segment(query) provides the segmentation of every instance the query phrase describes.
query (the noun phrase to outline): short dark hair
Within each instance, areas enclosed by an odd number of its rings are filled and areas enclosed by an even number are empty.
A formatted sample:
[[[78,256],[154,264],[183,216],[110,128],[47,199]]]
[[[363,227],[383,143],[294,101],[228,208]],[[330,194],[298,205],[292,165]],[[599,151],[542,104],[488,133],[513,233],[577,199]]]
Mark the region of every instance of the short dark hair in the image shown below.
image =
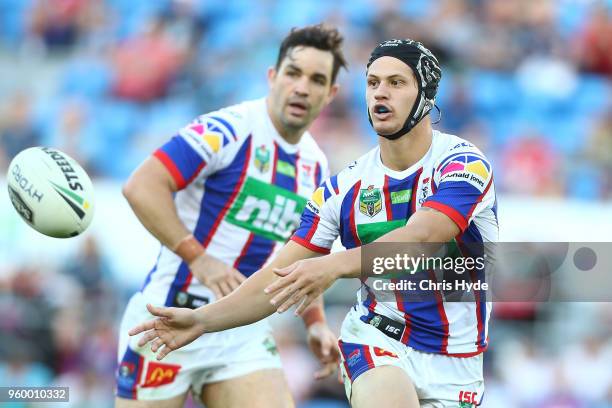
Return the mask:
[[[331,79],[332,85],[335,81],[340,67],[347,68],[347,63],[341,49],[343,38],[337,29],[321,24],[307,26],[302,28],[292,28],[290,32],[283,40],[280,47],[275,67],[277,71],[290,49],[300,46],[312,47],[324,51],[328,51],[332,53],[333,57],[333,63]]]

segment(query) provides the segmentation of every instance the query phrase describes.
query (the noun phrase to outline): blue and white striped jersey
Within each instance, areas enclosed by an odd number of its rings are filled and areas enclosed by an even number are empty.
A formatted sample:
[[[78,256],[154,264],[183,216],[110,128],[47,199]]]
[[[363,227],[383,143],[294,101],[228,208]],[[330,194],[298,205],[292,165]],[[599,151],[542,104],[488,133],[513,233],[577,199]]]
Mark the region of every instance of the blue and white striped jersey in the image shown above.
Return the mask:
[[[268,115],[265,99],[249,101],[200,116],[154,153],[172,175],[179,189],[175,196],[175,202],[179,217],[210,254],[234,267],[247,276],[260,269],[289,238],[298,225],[306,201],[324,178],[328,177],[328,167],[326,158],[310,134],[306,132],[297,145],[288,144],[277,132]],[[195,279],[184,262],[166,247],[162,247],[156,265],[148,275],[142,290],[148,298],[166,305],[176,304],[177,297],[189,294],[214,300],[214,294]]]

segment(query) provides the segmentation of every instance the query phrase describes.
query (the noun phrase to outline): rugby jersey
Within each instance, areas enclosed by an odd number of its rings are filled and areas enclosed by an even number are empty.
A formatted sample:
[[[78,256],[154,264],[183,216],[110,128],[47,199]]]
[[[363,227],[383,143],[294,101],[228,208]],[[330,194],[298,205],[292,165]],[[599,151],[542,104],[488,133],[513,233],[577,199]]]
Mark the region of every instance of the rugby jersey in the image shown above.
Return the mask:
[[[185,127],[154,153],[172,175],[179,190],[175,194],[174,199],[179,218],[211,255],[232,266],[248,277],[263,266],[290,237],[297,227],[305,204],[321,181],[329,176],[327,160],[310,134],[306,132],[297,144],[293,145],[284,140],[276,130],[268,115],[265,98],[246,102],[203,115]],[[150,300],[167,305],[176,304],[177,296],[194,295],[214,300],[214,294],[193,276],[186,263],[169,249],[162,246],[156,264],[147,276],[142,291]]]
[[[337,175],[326,180],[315,192],[305,208],[300,226],[291,239],[315,252],[328,253],[334,240],[339,236],[344,247],[351,249],[373,241],[391,230],[406,225],[407,220],[421,207],[430,207],[447,215],[460,228],[460,234],[453,241],[460,250],[468,243],[495,242],[498,238],[497,206],[491,165],[481,151],[471,143],[456,136],[433,131],[431,147],[422,159],[404,171],[395,171],[385,167],[380,158],[380,147],[375,148],[351,164]],[[431,301],[406,301],[405,295],[396,294],[396,302],[377,302],[376,293],[364,282],[365,290],[358,290],[357,299],[363,321],[368,321],[376,312],[406,324],[401,342],[420,351],[463,356],[477,354],[486,348],[491,303],[477,290],[473,302],[448,302],[441,297]],[[472,278],[484,281],[483,270]]]

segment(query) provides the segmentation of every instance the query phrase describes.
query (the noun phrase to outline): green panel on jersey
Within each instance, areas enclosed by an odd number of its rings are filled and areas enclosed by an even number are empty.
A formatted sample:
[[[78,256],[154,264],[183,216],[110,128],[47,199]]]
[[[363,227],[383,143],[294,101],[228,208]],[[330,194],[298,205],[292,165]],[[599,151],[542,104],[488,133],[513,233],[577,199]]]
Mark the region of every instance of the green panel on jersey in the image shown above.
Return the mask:
[[[372,223],[360,224],[357,225],[357,233],[363,245],[370,243],[374,241],[380,237],[393,230],[406,225],[406,220],[395,220],[393,221],[388,221]]]
[[[225,221],[246,229],[257,235],[276,241],[285,242],[299,225],[301,215],[308,200],[288,190],[248,177],[239,194],[229,211]]]
[[[296,171],[295,170],[295,166],[290,163],[286,162],[287,161],[278,160],[276,168],[277,172],[281,174],[285,175],[289,177],[295,178]]]
[[[395,192],[391,192],[390,195],[392,204],[408,203],[410,201],[412,190],[410,189],[406,189],[408,190],[403,190]]]

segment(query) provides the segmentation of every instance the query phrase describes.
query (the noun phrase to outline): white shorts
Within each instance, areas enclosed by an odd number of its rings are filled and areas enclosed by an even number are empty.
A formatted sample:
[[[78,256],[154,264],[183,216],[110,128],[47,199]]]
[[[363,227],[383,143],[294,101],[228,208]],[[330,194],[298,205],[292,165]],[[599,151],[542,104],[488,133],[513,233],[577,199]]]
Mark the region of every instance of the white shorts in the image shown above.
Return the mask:
[[[415,387],[421,406],[430,408],[447,407],[472,407],[480,404],[484,390],[483,371],[483,354],[465,358],[422,352],[414,349],[384,334],[372,326],[360,320],[360,313],[352,308],[343,322],[339,343],[342,359],[341,369],[347,397],[350,402],[352,384],[359,375],[378,366],[390,365],[399,367],[408,375]]]
[[[269,323],[265,320],[249,325],[221,332],[205,334],[190,344],[171,353],[161,361],[156,360],[148,345],[141,347],[136,346],[140,336],[130,337],[127,333],[129,329],[142,322],[154,318],[146,309],[146,301],[142,293],[138,292],[130,299],[122,320],[120,328],[118,356],[118,368],[116,377],[117,397],[141,400],[164,400],[186,393],[190,389],[198,397],[204,384],[222,381],[242,376],[262,369],[281,368],[281,363]]]

